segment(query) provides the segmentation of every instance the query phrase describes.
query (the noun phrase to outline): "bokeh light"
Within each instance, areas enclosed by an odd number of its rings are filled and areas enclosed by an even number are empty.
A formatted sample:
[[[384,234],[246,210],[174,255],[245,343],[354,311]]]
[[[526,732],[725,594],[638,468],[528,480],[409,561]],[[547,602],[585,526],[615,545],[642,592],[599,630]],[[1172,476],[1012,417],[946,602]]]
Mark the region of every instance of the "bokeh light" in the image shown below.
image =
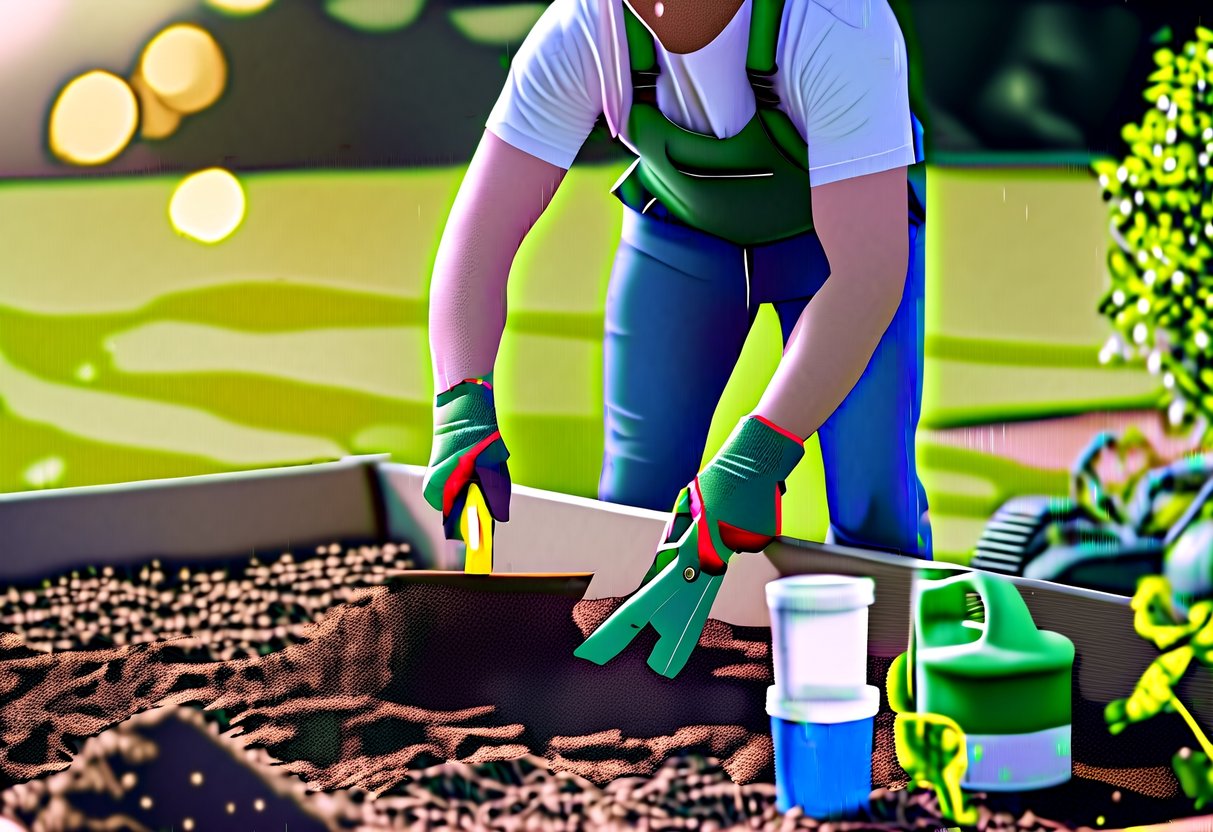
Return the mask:
[[[62,481],[66,468],[64,460],[57,455],[36,461],[23,472],[23,478],[26,483],[33,488],[52,488]]]
[[[541,17],[547,6],[541,3],[518,3],[495,6],[457,8],[450,12],[450,21],[465,37],[474,42],[487,45],[499,45],[521,42]]]
[[[130,85],[137,94],[140,106],[140,133],[144,139],[162,139],[174,134],[183,118],[178,112],[165,105],[148,85],[137,70],[130,79]]]
[[[225,88],[227,77],[227,65],[223,52],[210,34],[197,26],[180,24],[169,27],[156,36],[145,49],[139,67],[140,73],[150,89],[164,104],[182,114],[191,114],[210,106],[219,98]]]
[[[230,15],[244,16],[258,13],[270,6],[275,0],[207,0],[207,5],[217,10]]]
[[[137,127],[138,107],[134,93],[123,79],[105,71],[93,71],[78,77],[65,86],[52,108],[49,127],[49,140],[52,151],[62,160],[83,165],[103,164],[113,159],[127,146]]]
[[[424,7],[426,0],[326,0],[325,9],[335,19],[353,28],[367,32],[386,32],[399,30],[409,25],[417,18]]]
[[[244,219],[246,204],[244,192],[238,180],[229,172],[220,168],[212,168],[190,175],[177,186],[170,203],[169,212],[172,225],[179,233],[203,243],[217,243],[229,237],[239,226]]]

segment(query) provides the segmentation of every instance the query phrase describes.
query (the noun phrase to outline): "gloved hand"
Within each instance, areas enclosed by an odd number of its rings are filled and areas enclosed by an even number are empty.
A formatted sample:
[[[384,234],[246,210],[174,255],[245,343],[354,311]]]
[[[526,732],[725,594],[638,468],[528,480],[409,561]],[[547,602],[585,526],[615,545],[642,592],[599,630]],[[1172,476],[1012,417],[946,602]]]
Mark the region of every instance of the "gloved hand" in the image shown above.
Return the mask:
[[[695,544],[702,571],[710,575],[722,575],[734,553],[762,551],[781,532],[781,499],[786,490],[785,480],[803,457],[803,441],[760,417],[751,416],[742,420],[721,449],[694,481],[680,492],[665,534],[666,545],[678,542],[693,522],[697,528]],[[677,556],[677,550],[663,547],[644,582],[649,581]]]
[[[802,440],[757,416],[744,419],[717,455],[680,494],[654,562],[638,591],[577,649],[576,655],[602,665],[620,653],[646,624],[652,624],[662,637],[648,659],[651,668],[671,678],[679,673],[697,643],[728,563],[736,552],[759,552],[780,533],[781,499],[785,489],[784,481],[804,455]]]
[[[467,379],[437,396],[434,414],[434,436],[428,470],[424,482],[424,496],[428,503],[443,514],[444,527],[448,538],[457,537],[459,518],[470,482],[478,483],[492,518],[504,522],[508,520],[511,484],[506,460],[510,457],[498,429],[491,384],[477,379]]]

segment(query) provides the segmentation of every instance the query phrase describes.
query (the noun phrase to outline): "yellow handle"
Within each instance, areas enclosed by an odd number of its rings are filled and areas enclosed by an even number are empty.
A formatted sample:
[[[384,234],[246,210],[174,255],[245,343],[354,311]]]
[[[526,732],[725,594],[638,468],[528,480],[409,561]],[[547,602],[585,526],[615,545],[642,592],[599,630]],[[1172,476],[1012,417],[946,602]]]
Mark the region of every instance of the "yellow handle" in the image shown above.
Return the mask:
[[[465,574],[492,574],[493,530],[494,521],[481,491],[475,482],[468,486],[467,500],[460,521],[460,530],[462,538],[466,545]]]

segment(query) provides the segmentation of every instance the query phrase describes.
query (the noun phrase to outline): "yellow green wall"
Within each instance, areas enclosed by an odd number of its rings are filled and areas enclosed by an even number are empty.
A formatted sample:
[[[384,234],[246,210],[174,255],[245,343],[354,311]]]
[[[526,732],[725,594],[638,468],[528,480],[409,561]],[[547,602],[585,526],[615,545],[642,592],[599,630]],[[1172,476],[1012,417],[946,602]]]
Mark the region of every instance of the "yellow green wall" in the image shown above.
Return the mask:
[[[423,463],[428,455],[430,385],[425,307],[430,265],[461,169],[410,172],[302,172],[245,176],[249,212],[242,227],[226,242],[208,247],[175,235],[166,216],[175,177],[8,183],[0,187],[0,491],[70,486],[302,463],[352,453],[391,451],[400,462]],[[1144,371],[1100,368],[1095,354],[1109,331],[1094,307],[1103,289],[1106,216],[1095,181],[1085,172],[941,169],[930,172],[928,251],[929,333],[924,427],[1141,402],[1156,389]],[[511,446],[514,479],[528,485],[593,495],[601,452],[601,312],[620,215],[618,204],[605,193],[621,171],[613,167],[575,169],[519,255],[510,289],[510,319],[496,377],[503,432]],[[960,557],[997,501],[1020,488],[1046,488],[1058,481],[1009,470],[994,459],[945,451],[924,428],[920,443],[941,553]],[[756,400],[779,357],[778,328],[771,314],[761,315],[716,417],[708,455]],[[820,461],[813,450],[789,483],[788,533],[813,538],[824,532]]]

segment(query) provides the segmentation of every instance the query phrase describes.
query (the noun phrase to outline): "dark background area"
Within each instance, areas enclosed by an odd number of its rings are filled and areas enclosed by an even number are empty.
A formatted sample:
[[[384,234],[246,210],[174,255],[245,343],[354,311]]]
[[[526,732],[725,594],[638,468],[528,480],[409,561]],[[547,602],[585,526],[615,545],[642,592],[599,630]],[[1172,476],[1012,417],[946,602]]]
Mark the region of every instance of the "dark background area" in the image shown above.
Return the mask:
[[[187,120],[173,136],[124,155],[98,170],[71,169],[48,156],[36,169],[0,171],[3,176],[87,175],[148,170],[150,158],[158,168],[179,171],[217,163],[234,170],[307,167],[418,166],[461,164],[470,158],[520,42],[480,44],[466,38],[450,21],[451,11],[487,5],[459,0],[428,0],[416,20],[401,30],[376,33],[356,30],[326,14],[324,0],[289,0],[248,18],[228,18],[203,6],[185,17],[211,31],[226,52],[231,70],[228,89],[217,105]],[[928,156],[936,163],[1030,154],[1069,158],[1121,152],[1120,126],[1139,118],[1145,105],[1141,97],[1154,53],[1168,28],[1180,43],[1191,38],[1204,10],[1206,23],[1213,23],[1209,0],[891,0],[906,32],[912,63],[915,106],[928,130]],[[583,163],[624,157],[600,125],[581,154]]]

